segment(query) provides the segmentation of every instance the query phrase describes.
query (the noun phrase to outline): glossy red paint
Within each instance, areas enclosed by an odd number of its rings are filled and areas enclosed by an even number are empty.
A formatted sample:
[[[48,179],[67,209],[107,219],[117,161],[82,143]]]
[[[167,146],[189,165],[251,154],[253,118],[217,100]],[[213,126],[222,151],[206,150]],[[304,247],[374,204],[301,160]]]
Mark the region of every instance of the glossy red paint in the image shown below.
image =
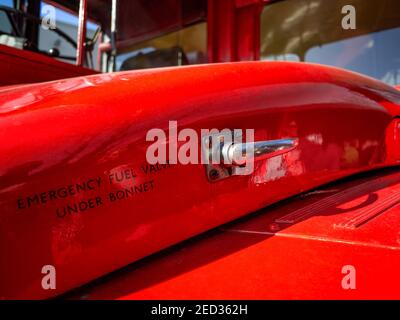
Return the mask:
[[[0,45],[0,67],[1,73],[0,82],[0,86],[6,86],[19,84],[34,83],[60,79],[70,78],[85,75],[96,74],[96,71],[66,63],[56,60],[56,59],[32,52],[9,47],[4,45]]]
[[[389,171],[382,171],[324,187],[280,203],[236,222],[222,227],[136,263],[65,296],[69,299],[399,299],[400,276],[398,271],[400,267],[400,208],[399,204],[400,172],[399,168]],[[342,282],[347,273],[341,271],[346,264],[355,267],[355,290],[343,289]]]
[[[260,0],[208,0],[208,62],[215,62],[248,61],[259,60],[260,42],[260,17],[262,9],[265,4]]]
[[[44,298],[62,293],[180,241],[293,195],[354,173],[397,164],[399,159],[390,153],[388,134],[392,136],[393,118],[399,115],[400,92],[378,81],[342,70],[316,65],[289,63],[254,62],[158,69],[90,76],[0,90],[0,194],[1,211],[0,228],[0,251],[5,262],[0,267],[0,298]],[[237,176],[211,183],[207,180],[204,165],[176,165],[149,172],[145,156],[147,147],[152,143],[145,141],[146,132],[153,128],[167,128],[170,120],[177,120],[179,127],[196,129],[227,128],[255,129],[255,140],[264,140],[294,137],[299,139],[298,148],[284,155],[257,162],[253,173],[248,176]],[[92,209],[60,218],[57,214],[64,206],[102,196],[100,204],[95,201]],[[41,268],[49,263],[57,268],[57,289],[50,291],[41,289]],[[74,196],[53,198],[50,191],[91,180],[92,190],[77,192]],[[110,201],[110,194],[133,185],[140,186],[148,191],[120,201]],[[36,194],[48,202],[27,208],[26,199]],[[132,170],[137,177],[116,182],[115,174]]]

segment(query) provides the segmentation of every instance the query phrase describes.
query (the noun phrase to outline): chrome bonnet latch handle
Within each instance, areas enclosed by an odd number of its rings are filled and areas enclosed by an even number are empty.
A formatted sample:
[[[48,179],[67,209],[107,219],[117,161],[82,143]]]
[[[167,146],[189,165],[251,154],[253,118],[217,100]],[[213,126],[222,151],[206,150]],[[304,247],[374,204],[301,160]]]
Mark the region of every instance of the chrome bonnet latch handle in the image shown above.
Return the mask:
[[[243,142],[241,133],[233,132],[229,131],[227,132],[207,135],[202,137],[202,152],[206,162],[206,173],[209,180],[213,182],[235,175],[250,175],[253,171],[255,162],[260,161],[289,152],[298,146],[298,138],[287,138],[275,140],[270,140],[250,142]]]
[[[287,138],[285,139],[273,140],[259,141],[252,143],[234,143],[227,146],[223,146],[221,152],[221,158],[227,160],[224,164],[236,166],[244,165],[248,161],[259,161],[288,152],[295,148],[297,146],[298,140],[294,138]]]

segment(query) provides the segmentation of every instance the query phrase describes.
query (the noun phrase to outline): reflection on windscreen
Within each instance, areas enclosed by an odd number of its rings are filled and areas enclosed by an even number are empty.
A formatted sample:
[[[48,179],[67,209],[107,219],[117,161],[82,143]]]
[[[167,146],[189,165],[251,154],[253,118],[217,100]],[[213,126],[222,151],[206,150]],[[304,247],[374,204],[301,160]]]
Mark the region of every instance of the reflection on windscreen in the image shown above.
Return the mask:
[[[199,64],[207,62],[207,23],[203,22],[181,29],[175,32],[168,33],[134,45],[130,48],[126,49],[117,56],[117,70],[131,70],[185,65],[192,64]]]
[[[39,40],[38,47],[40,51],[45,52],[52,50],[57,49],[60,54],[59,60],[69,63],[75,64],[76,48],[64,38],[51,30],[47,30],[43,28],[39,28]],[[78,16],[60,8],[55,8],[55,21],[57,28],[65,33],[76,43],[77,41],[77,37],[79,20]],[[87,22],[86,38],[90,39],[92,38],[96,30],[99,26],[91,22]],[[89,67],[93,68],[93,61],[96,61],[97,57],[97,50],[98,42],[96,45],[90,56],[90,63],[86,62]],[[49,4],[45,1],[42,1],[41,6],[41,17],[43,18],[46,12],[43,7]]]
[[[287,0],[266,6],[262,14],[261,45],[261,59],[268,60],[302,61],[330,65],[361,73],[381,80],[392,85],[400,84],[400,0]],[[343,6],[350,4],[356,8],[356,30],[344,30],[341,23],[343,16],[341,10]]]
[[[399,43],[392,41],[395,39],[400,39],[400,29],[396,28],[363,36],[361,36],[336,42],[318,47],[314,47],[308,50],[305,57],[305,61],[316,63],[332,65],[368,75],[381,80],[387,83],[395,85],[400,83],[399,70],[400,72],[400,55],[398,51],[399,47]]]

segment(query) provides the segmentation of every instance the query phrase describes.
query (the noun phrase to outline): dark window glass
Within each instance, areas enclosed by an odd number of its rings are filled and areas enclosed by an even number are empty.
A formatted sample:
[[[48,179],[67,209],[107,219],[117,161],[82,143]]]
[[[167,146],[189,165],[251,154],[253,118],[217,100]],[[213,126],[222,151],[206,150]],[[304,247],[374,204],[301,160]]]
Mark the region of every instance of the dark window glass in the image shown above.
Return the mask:
[[[8,34],[12,34],[13,30],[12,31],[12,26],[8,16],[7,15],[5,11],[1,11],[0,9],[0,37],[2,33]]]
[[[76,48],[79,20],[78,15],[72,14],[60,8],[55,7],[55,24],[56,28],[66,34],[73,42],[73,44],[64,37],[50,29],[46,29],[42,27],[39,28],[39,50],[43,52],[48,52],[51,50],[57,50],[60,56],[59,59],[65,62],[75,63],[76,55]],[[97,24],[91,22],[87,22],[86,38],[90,39],[92,38],[99,27]],[[98,43],[96,43],[89,61],[86,61],[88,67],[94,68],[93,63],[97,58],[97,47]],[[50,11],[46,10],[47,2],[43,1],[41,11],[41,19]]]
[[[52,2],[40,1],[40,14],[34,15],[32,13],[28,14],[23,10],[14,9],[12,5],[12,0],[0,0],[0,44],[6,45],[16,48],[29,50],[50,56],[62,61],[74,64],[76,60],[76,53],[78,25],[78,14],[73,14],[65,10],[58,6],[53,6]],[[87,67],[94,68],[97,60],[98,38],[99,25],[90,21],[87,21],[86,39],[90,45],[86,47],[87,53],[85,62]]]
[[[127,70],[174,66],[193,64],[207,63],[207,24],[203,22],[184,28],[178,31],[166,34],[147,41],[141,42],[125,50],[117,56],[117,70]]]

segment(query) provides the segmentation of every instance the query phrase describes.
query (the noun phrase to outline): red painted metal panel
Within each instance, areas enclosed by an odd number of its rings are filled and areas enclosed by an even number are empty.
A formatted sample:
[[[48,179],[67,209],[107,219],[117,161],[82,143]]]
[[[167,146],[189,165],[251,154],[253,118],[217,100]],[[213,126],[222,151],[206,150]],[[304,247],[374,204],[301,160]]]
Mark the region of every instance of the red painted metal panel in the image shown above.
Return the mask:
[[[237,10],[237,18],[236,25],[238,26],[236,30],[236,59],[239,61],[246,61],[259,60],[260,36],[260,18],[262,7],[258,4],[246,7]]]
[[[389,126],[387,130],[386,141],[389,157],[393,160],[400,159],[400,118],[395,118]]]
[[[289,63],[255,62],[173,68],[99,75],[0,90],[0,199],[2,208],[0,223],[0,250],[5,263],[0,265],[0,298],[42,298],[62,293],[161,249],[290,196],[354,173],[397,164],[399,160],[389,154],[385,134],[399,110],[400,93],[395,89],[375,80],[342,70],[316,65]],[[256,141],[294,137],[299,139],[298,147],[285,155],[257,162],[253,173],[248,176],[236,176],[213,183],[207,180],[204,165],[174,165],[149,169],[145,156],[149,144],[145,138],[148,130],[154,128],[167,129],[169,120],[177,120],[180,128],[193,128],[200,134],[200,129],[227,128],[254,129]],[[57,289],[52,292],[41,288],[41,267],[50,264],[57,268]],[[143,191],[114,201],[116,193],[135,186]],[[65,214],[64,208],[86,203],[86,210]],[[174,138],[168,137],[164,144],[172,144]],[[133,170],[136,176],[120,175]]]
[[[208,5],[208,53],[210,62],[250,61],[259,59],[260,23],[260,16],[262,8],[262,3],[258,1],[237,2],[233,0],[223,0],[217,1],[209,0]]]
[[[234,8],[235,8],[233,0],[225,0],[217,1],[209,0],[208,3],[208,62],[224,62],[235,61],[233,36],[234,38]]]
[[[55,80],[98,73],[96,71],[76,66],[58,61],[53,58],[47,57],[39,54],[2,45],[0,45],[0,67],[1,73],[0,82],[0,86],[15,85],[17,84],[32,83]]]
[[[399,203],[400,171],[397,169],[367,176],[313,191],[259,212],[241,221],[226,226],[132,265],[106,278],[66,296],[73,299],[399,299],[400,276],[398,271],[400,267],[400,208]],[[344,276],[341,269],[346,265],[354,266],[356,290],[344,289],[341,284]],[[346,221],[357,221],[364,220],[353,229],[339,227]],[[292,215],[299,217],[295,222],[291,220]],[[376,213],[368,216],[364,212]]]
[[[241,8],[247,6],[253,5],[255,4],[259,4],[262,0],[261,1],[259,0],[235,0],[235,4],[237,8]]]

